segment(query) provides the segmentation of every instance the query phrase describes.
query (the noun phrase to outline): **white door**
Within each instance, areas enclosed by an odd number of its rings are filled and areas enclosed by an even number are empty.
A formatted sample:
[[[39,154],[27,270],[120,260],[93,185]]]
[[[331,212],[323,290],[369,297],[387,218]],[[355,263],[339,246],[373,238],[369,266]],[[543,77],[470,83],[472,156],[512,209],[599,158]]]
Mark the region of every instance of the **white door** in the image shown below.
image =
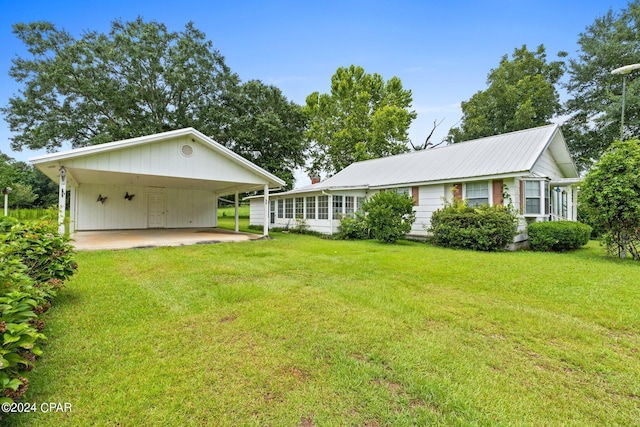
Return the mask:
[[[165,194],[162,192],[152,192],[148,194],[147,198],[148,206],[147,205],[148,212],[148,221],[147,228],[166,228],[165,207]]]

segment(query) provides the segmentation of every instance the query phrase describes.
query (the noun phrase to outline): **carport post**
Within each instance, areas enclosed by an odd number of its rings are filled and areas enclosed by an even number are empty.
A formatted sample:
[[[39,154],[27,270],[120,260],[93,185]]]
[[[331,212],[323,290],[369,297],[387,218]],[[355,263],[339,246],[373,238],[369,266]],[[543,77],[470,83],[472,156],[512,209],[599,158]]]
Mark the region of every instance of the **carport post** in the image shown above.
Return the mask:
[[[234,204],[235,210],[235,232],[239,232],[239,195],[237,191],[235,193],[235,200]]]
[[[269,213],[269,188],[268,184],[264,186],[264,220],[263,233],[264,237],[269,235],[268,229]]]
[[[66,170],[64,166],[61,166],[59,170],[60,174],[59,187],[59,202],[58,231],[60,235],[64,235],[65,231],[65,225],[64,221],[65,219],[66,197],[66,182],[67,184],[66,175]]]

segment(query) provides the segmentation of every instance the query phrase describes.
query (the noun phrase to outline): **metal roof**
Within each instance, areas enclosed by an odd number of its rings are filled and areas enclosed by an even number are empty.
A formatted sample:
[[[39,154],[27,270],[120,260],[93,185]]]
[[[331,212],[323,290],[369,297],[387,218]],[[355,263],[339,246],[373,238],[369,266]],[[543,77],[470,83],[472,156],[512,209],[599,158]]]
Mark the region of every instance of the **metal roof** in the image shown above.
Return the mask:
[[[354,188],[380,188],[440,182],[453,182],[459,180],[467,180],[486,179],[490,177],[527,175],[548,147],[565,177],[577,177],[578,174],[558,125],[554,124],[530,129],[453,144],[431,149],[354,163],[323,182],[290,191],[285,194],[293,194],[314,191]]]

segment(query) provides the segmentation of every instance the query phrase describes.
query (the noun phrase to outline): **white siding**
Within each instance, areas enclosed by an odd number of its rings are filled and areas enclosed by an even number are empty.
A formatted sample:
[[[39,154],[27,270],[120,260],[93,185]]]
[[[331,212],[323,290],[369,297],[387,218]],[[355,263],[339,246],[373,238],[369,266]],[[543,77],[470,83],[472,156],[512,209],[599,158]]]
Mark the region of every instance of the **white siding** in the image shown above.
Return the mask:
[[[69,169],[79,169],[94,170],[143,175],[236,182],[262,184],[265,180],[222,155],[195,141],[190,136],[182,136],[159,142],[134,146],[120,150],[100,153],[89,156],[69,159],[65,160],[65,166]],[[186,157],[181,154],[181,147],[186,144],[193,146],[193,153],[192,157]]]
[[[534,166],[531,171],[535,176],[541,176],[553,178],[559,178],[564,176],[561,171],[556,162],[552,156],[549,149],[546,149],[543,153]]]
[[[254,199],[250,199],[250,225],[260,226],[264,226],[264,199],[262,197]],[[271,223],[269,227],[273,226]]]
[[[78,187],[76,193],[75,230],[147,229],[147,193],[158,190],[151,188],[97,184],[85,184]],[[213,192],[198,190],[172,189],[162,189],[165,196],[165,202],[166,228],[213,227],[217,225],[216,208],[217,197]],[[136,195],[130,201],[124,198],[126,192]],[[99,195],[108,198],[103,204],[97,201]]]
[[[416,220],[412,227],[411,234],[416,235],[426,235],[426,230],[430,225],[430,220],[433,212],[440,208],[444,205],[445,191],[446,186],[442,184],[435,185],[421,186],[419,188],[419,204],[414,209],[416,216]]]

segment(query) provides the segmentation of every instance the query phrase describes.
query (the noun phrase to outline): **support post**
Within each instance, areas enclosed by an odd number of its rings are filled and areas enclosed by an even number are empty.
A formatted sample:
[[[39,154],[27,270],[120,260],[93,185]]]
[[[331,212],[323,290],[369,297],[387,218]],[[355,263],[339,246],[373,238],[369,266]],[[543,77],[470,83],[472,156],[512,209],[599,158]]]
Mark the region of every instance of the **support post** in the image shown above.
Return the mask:
[[[263,233],[264,237],[269,235],[269,229],[268,225],[269,217],[269,187],[267,183],[264,187],[264,194],[263,198],[264,202],[264,218]]]
[[[239,195],[237,191],[235,193],[235,200],[234,204],[235,212],[235,232],[239,232]]]
[[[66,170],[64,166],[61,166],[59,170],[60,174],[59,189],[59,201],[58,208],[59,206],[58,227],[58,231],[60,235],[64,235],[65,231],[65,219],[66,197],[66,186],[67,182],[66,177]]]

